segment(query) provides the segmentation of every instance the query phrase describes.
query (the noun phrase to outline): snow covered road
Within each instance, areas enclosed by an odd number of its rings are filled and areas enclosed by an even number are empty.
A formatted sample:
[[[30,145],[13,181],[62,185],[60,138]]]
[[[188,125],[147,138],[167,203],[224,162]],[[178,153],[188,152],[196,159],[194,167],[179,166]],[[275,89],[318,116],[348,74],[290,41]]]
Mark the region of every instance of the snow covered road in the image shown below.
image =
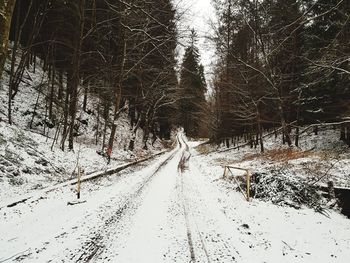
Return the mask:
[[[178,137],[178,147],[171,152],[135,168],[83,184],[82,198],[87,202],[69,207],[66,202],[74,199],[74,188],[57,189],[47,194],[43,199],[0,210],[0,262],[120,262],[124,263],[191,262],[347,262],[350,257],[350,221],[333,213],[331,219],[310,210],[300,211],[289,208],[283,208],[260,202],[247,203],[234,191],[226,192],[211,177],[209,163],[193,156],[194,152],[187,144],[187,139],[180,133]]]
[[[0,262],[10,261],[37,262],[84,262],[88,261],[105,262],[159,262],[179,260],[188,263],[190,256],[187,239],[184,213],[179,198],[180,181],[178,176],[178,165],[186,146],[180,142],[178,147],[170,153],[164,156],[135,172],[127,171],[118,176],[112,176],[91,182],[86,185],[82,195],[87,202],[74,206],[67,206],[67,196],[73,200],[74,188],[60,189],[48,193],[43,199],[27,204],[21,204],[12,208],[4,208],[1,212],[2,219],[0,223]],[[180,135],[178,140],[183,140]]]

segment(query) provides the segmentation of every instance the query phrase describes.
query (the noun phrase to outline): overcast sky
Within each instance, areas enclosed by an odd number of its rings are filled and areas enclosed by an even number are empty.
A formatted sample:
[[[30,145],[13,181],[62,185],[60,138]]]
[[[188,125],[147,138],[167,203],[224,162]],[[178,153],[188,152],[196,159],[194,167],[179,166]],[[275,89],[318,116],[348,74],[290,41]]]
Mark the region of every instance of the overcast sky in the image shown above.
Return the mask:
[[[187,45],[188,38],[187,38],[189,30],[193,28],[197,31],[199,38],[198,46],[200,53],[201,57],[201,61],[205,68],[207,79],[207,81],[210,77],[210,73],[212,70],[212,63],[214,60],[214,53],[215,51],[213,45],[205,37],[211,34],[210,20],[211,21],[215,19],[215,12],[210,0],[173,0],[176,8],[181,17],[179,25],[179,29],[180,39],[181,45],[179,45],[179,57],[182,58],[184,47],[183,49],[183,45]]]

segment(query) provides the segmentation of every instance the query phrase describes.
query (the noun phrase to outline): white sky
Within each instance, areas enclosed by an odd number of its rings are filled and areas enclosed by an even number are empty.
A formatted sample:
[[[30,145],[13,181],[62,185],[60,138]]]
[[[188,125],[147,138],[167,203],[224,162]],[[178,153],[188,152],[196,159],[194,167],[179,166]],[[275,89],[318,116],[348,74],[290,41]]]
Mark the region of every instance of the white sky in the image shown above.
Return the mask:
[[[175,7],[180,15],[180,19],[178,27],[179,29],[179,40],[181,44],[179,46],[179,53],[180,63],[182,58],[184,49],[183,45],[187,45],[188,38],[188,34],[191,28],[194,28],[197,32],[199,37],[199,41],[197,45],[199,49],[201,57],[201,61],[205,68],[206,76],[208,82],[210,79],[210,74],[212,70],[212,63],[214,62],[214,58],[215,50],[213,44],[205,38],[205,36],[211,35],[211,29],[210,22],[215,20],[215,11],[211,3],[211,0],[173,0]]]

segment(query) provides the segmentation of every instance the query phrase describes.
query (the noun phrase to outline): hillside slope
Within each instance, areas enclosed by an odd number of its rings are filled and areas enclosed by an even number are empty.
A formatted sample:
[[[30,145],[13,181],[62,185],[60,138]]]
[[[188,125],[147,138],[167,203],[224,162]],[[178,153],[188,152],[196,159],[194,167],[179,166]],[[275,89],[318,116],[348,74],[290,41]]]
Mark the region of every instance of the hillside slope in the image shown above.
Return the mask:
[[[164,150],[164,144],[157,139],[154,144],[150,144],[147,151],[143,149],[142,139],[143,133],[142,129],[138,129],[136,139],[134,152],[128,151],[128,144],[131,138],[131,127],[127,112],[122,113],[117,122],[117,129],[114,149],[112,153],[111,163],[107,166],[107,159],[102,154],[102,135],[97,133],[96,126],[103,127],[105,121],[98,117],[98,113],[90,110],[99,101],[90,94],[86,112],[82,110],[82,97],[80,100],[77,117],[77,133],[74,151],[60,150],[61,135],[57,131],[58,126],[48,119],[46,96],[48,81],[46,73],[38,65],[35,71],[30,67],[25,73],[20,86],[19,91],[12,103],[12,114],[13,124],[9,125],[7,121],[8,102],[8,90],[9,76],[6,72],[0,87],[0,183],[0,199],[4,200],[67,180],[76,176],[77,166],[82,167],[88,173],[113,167]],[[58,109],[54,107],[54,114],[61,114]],[[56,134],[60,135],[54,142]],[[9,73],[9,65],[7,64],[6,68]]]

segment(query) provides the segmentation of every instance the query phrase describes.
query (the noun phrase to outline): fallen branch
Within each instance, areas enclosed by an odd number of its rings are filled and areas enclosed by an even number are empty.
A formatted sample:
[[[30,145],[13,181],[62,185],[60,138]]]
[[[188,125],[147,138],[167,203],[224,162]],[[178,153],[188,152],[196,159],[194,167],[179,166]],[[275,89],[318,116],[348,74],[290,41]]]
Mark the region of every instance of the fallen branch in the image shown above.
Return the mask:
[[[59,188],[65,187],[71,185],[75,185],[79,182],[78,181],[77,179],[73,179],[41,190],[40,191],[35,193],[27,194],[21,198],[19,197],[18,196],[19,200],[13,201],[6,204],[0,204],[0,210],[6,207],[13,207],[17,205],[17,204],[24,203],[27,201],[36,197],[40,199],[43,194],[50,192]],[[145,162],[165,153],[169,151],[166,150],[161,152],[140,160],[122,165],[105,171],[93,173],[82,178],[81,179],[80,181],[83,182],[94,180],[101,177],[114,174],[126,169],[134,165],[136,165]]]
[[[82,201],[78,200],[79,201],[71,201],[67,202],[67,205],[70,206],[76,205],[88,202],[86,200]]]
[[[307,127],[302,131],[298,134],[300,135],[304,133],[310,129],[314,127],[321,126],[326,126],[339,125],[346,124],[350,123],[350,120],[345,120],[340,122],[324,123],[318,123],[312,124]]]

